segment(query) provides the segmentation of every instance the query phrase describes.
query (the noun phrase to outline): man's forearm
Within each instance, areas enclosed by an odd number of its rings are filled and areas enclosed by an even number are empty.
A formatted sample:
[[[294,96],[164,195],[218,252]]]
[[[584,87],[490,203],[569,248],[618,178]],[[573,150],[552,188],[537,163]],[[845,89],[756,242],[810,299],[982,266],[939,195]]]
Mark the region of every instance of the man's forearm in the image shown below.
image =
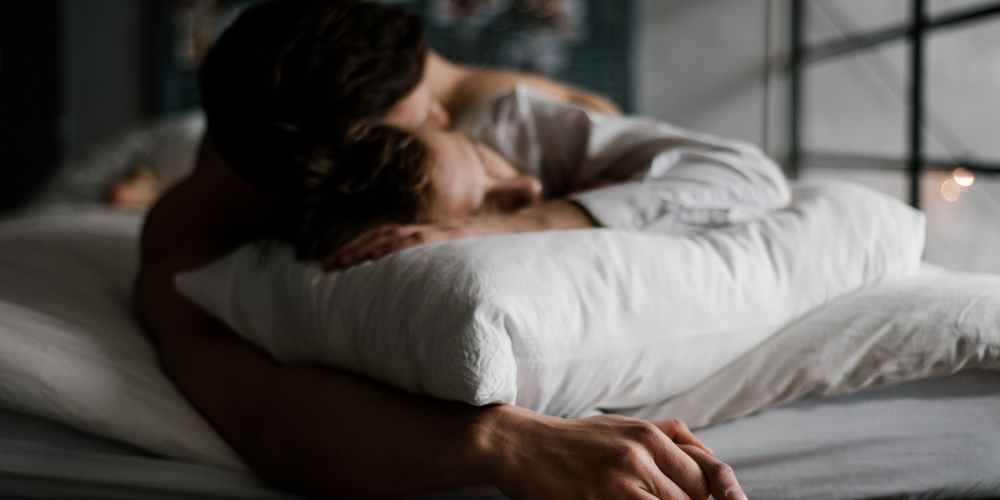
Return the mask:
[[[259,350],[228,334],[220,325],[183,300],[172,287],[172,276],[184,263],[166,262],[144,268],[137,285],[137,299],[141,315],[159,341],[164,368],[187,396],[202,410],[258,474],[270,482],[300,491],[342,497],[398,497],[480,483],[494,483],[514,499],[583,498],[647,498],[704,500],[710,492],[717,498],[743,498],[730,468],[705,454],[700,467],[674,443],[701,445],[678,420],[650,423],[609,415],[580,420],[566,420],[507,405],[480,407],[407,395],[347,374],[315,368],[280,367]]]
[[[164,369],[190,399],[210,419],[258,474],[274,483],[314,493],[367,497],[400,496],[489,482],[478,445],[491,409],[406,395],[348,374],[317,368],[278,367],[266,354],[227,333],[220,324],[201,313],[166,285],[172,265],[145,270],[137,286],[141,315],[159,340]]]

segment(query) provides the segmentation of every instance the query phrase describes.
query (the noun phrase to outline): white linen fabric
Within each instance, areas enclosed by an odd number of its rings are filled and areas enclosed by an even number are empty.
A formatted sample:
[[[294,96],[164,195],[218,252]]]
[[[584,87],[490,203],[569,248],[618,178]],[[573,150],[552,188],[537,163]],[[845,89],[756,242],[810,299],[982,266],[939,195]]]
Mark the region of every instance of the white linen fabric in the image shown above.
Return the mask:
[[[783,407],[695,431],[696,435],[714,450],[719,459],[732,466],[747,496],[753,500],[934,499],[1000,499],[1000,432],[1000,373],[972,371],[939,378],[919,380],[899,385],[837,397],[803,399]]]
[[[742,416],[808,396],[835,396],[912,380],[951,374],[963,370],[1000,370],[1000,275],[948,272],[926,265],[917,275],[897,278],[842,297],[788,325],[773,337],[686,392],[662,403],[619,413],[641,419],[682,418],[689,426],[699,427]]]
[[[175,184],[193,170],[199,146],[205,134],[206,120],[202,112],[194,112],[172,117],[142,126],[132,128],[118,137],[87,152],[85,156],[63,163],[30,204],[29,209],[37,209],[56,204],[102,203],[111,184],[139,165],[148,167],[165,189]]]
[[[0,407],[57,421],[92,434],[113,438],[161,455],[236,468],[245,468],[241,460],[161,372],[156,352],[133,315],[132,284],[137,269],[138,253],[137,239],[142,217],[97,210],[82,213],[79,207],[70,212],[47,213],[0,223]]]
[[[519,86],[516,90],[493,97],[464,114],[455,124],[456,129],[496,150],[523,173],[540,177],[546,198],[568,197],[582,206],[601,226],[621,229],[650,230],[680,234],[715,226],[746,221],[787,205],[790,191],[781,169],[757,147],[747,142],[724,139],[640,117],[614,117],[598,113],[583,107],[551,100],[531,93],[527,87]],[[606,179],[618,182],[612,186],[579,192]]]
[[[865,188],[846,184],[818,184],[795,187],[792,207],[759,220],[684,237],[602,229],[545,232],[465,240],[420,246],[341,272],[324,273],[317,264],[296,263],[291,247],[274,245],[263,258],[258,247],[249,245],[199,270],[177,276],[176,285],[183,294],[283,363],[321,363],[364,374],[411,392],[480,405],[497,402],[513,403],[552,415],[577,416],[597,408],[619,408],[650,404],[684,391],[768,337],[788,321],[848,291],[916,270],[923,247],[924,216],[898,201]]]
[[[995,472],[1000,443],[1000,372],[968,372],[839,397],[806,399],[780,408],[695,431],[696,435],[714,449],[718,457],[732,466],[746,494],[754,500],[812,499],[817,500],[912,498],[945,500],[1000,497],[1000,476]],[[302,498],[263,487],[249,472],[150,456],[133,448],[44,421],[0,410],[0,497],[151,500],[214,499],[287,499]],[[497,488],[483,486],[420,496],[419,500],[506,500]]]

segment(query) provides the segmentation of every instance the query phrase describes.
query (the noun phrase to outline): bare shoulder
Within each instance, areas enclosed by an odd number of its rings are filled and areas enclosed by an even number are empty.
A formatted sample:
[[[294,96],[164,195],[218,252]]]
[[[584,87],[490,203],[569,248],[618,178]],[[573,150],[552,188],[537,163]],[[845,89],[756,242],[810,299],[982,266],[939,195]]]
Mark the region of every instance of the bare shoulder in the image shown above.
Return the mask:
[[[174,258],[177,254],[194,253],[210,256],[223,253],[247,240],[259,236],[270,209],[270,198],[254,190],[234,172],[218,154],[208,137],[203,143],[194,173],[166,193],[151,210],[145,222],[142,237],[142,263],[144,267],[166,258]]]
[[[141,240],[141,266],[135,285],[136,304],[140,317],[161,347],[194,345],[184,341],[198,338],[198,333],[210,333],[219,330],[210,318],[177,293],[172,279],[178,272],[199,267],[230,251],[237,246],[260,235],[270,208],[269,199],[255,191],[218,157],[209,140],[204,141],[195,172],[167,192],[151,210],[145,222]],[[177,350],[163,351],[168,366]]]
[[[463,82],[472,74],[471,70],[452,64],[433,52],[428,52],[424,72],[424,77],[431,89],[432,94],[453,117],[457,116],[456,111],[462,111],[467,105],[463,89]]]

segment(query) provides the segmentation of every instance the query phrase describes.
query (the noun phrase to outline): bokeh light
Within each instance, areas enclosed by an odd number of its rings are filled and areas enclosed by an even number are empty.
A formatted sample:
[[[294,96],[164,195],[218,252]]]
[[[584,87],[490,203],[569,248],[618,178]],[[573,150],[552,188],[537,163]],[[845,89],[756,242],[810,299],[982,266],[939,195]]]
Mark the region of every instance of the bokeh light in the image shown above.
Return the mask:
[[[953,172],[953,177],[955,182],[959,185],[965,187],[971,186],[974,182],[975,178],[972,172],[967,169],[963,167],[958,167]]]
[[[944,199],[949,202],[957,201],[960,198],[962,190],[962,186],[957,183],[952,177],[943,183],[941,187],[941,194]]]

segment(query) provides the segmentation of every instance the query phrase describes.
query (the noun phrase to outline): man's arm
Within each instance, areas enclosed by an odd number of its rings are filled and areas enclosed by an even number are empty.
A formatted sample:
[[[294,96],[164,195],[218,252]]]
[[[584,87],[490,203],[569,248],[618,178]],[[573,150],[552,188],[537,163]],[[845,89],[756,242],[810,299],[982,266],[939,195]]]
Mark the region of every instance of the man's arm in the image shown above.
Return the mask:
[[[240,340],[177,293],[172,278],[182,270],[196,268],[225,253],[254,233],[267,211],[267,203],[213,156],[210,145],[194,175],[169,192],[151,212],[143,234],[143,262],[136,288],[138,311],[158,344],[166,373],[264,479],[293,489],[329,495],[360,497],[394,497],[481,483],[494,483],[514,499],[583,498],[639,498],[705,499],[710,491],[718,498],[736,498],[725,493],[740,491],[731,470],[715,459],[711,467],[700,466],[677,445],[699,443],[679,421],[648,423],[612,415],[580,420],[565,420],[506,405],[478,407],[403,394],[359,377],[324,369],[279,366],[261,351]]]
[[[515,212],[477,215],[427,224],[403,225],[383,225],[355,239],[322,260],[326,270],[346,268],[371,260],[376,260],[387,255],[421,244],[466,238],[551,230],[584,228],[598,226],[593,218],[577,204],[561,199],[519,209]]]
[[[509,70],[474,70],[451,64],[432,52],[428,56],[425,72],[433,94],[453,118],[457,118],[476,104],[494,95],[514,89],[518,84],[523,83],[531,87],[534,92],[558,101],[579,104],[599,112],[619,116],[621,112],[615,104],[602,96],[536,75]]]
[[[778,166],[752,145],[720,140],[716,145],[708,143],[687,147],[678,147],[659,154],[640,180],[619,183],[569,195],[570,199],[579,204],[602,226],[623,229],[681,233],[716,226],[745,222],[786,206],[791,199],[786,177]]]

